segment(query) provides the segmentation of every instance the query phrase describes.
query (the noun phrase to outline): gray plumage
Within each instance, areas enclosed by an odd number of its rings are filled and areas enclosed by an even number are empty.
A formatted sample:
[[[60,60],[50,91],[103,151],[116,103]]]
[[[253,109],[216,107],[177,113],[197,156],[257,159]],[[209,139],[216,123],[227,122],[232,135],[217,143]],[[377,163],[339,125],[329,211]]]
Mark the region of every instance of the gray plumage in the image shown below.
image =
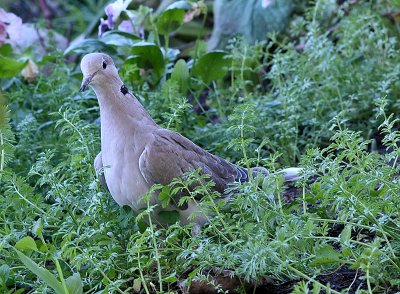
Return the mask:
[[[92,53],[82,57],[81,68],[83,74],[82,91],[90,85],[94,90],[99,101],[101,124],[101,151],[95,159],[95,167],[97,171],[104,167],[104,174],[100,176],[100,182],[107,187],[115,201],[120,205],[129,205],[136,211],[147,206],[143,198],[153,184],[159,184],[168,185],[174,178],[181,177],[186,172],[200,168],[203,173],[207,173],[215,183],[215,188],[218,192],[223,193],[228,184],[238,181],[248,181],[248,175],[247,170],[237,166],[218,156],[211,154],[180,134],[163,128],[157,125],[132,93],[130,93],[124,85],[112,60],[108,55],[100,53]],[[188,223],[187,217],[192,213],[200,211],[195,201],[190,201],[183,207],[178,207],[172,203],[166,210],[178,210],[182,223]],[[201,225],[207,218],[200,214],[194,221]],[[256,168],[253,172],[267,175],[268,171],[263,168]],[[159,204],[157,195],[153,195],[149,204]]]

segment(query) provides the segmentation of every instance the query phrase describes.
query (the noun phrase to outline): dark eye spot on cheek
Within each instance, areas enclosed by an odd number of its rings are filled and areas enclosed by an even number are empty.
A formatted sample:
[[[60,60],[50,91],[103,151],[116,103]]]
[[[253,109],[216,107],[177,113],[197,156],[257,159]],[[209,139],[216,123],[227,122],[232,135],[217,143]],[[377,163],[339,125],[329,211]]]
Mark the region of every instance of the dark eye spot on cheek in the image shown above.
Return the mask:
[[[120,89],[121,92],[125,95],[129,92],[127,87],[124,85],[122,85]]]

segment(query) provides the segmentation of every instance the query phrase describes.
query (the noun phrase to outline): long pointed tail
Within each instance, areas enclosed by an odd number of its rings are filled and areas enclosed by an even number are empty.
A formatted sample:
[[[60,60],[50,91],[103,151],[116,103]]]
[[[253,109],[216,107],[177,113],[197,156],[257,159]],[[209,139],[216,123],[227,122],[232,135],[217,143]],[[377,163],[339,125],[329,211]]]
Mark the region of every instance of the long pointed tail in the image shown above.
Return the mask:
[[[302,168],[298,168],[292,167],[293,168],[289,168],[278,171],[277,173],[282,174],[286,182],[298,180],[302,178],[303,169]]]
[[[291,168],[287,168],[276,172],[276,174],[281,174],[284,178],[285,182],[293,181],[301,179],[303,170],[302,168],[297,168],[293,167]],[[262,167],[255,167],[250,169],[253,176],[254,177],[255,177],[260,174],[266,177],[268,177],[270,173],[269,173],[267,169]]]

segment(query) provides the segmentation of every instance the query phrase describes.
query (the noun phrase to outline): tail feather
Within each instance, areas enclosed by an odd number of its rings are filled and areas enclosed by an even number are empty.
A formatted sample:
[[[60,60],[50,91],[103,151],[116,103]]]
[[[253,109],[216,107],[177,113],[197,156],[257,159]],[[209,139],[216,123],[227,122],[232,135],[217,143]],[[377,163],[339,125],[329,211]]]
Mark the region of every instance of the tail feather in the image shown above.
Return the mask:
[[[285,182],[288,182],[298,180],[302,178],[302,173],[303,169],[301,168],[297,168],[293,167],[291,168],[287,168],[279,171],[275,174],[281,174],[284,178]],[[249,181],[249,178],[247,169],[241,167],[237,167],[237,176],[235,180],[235,181],[240,182],[245,182]],[[270,175],[269,171],[265,168],[261,167],[254,167],[250,169],[252,177],[254,178],[258,176],[259,175],[266,177]]]
[[[298,180],[302,178],[302,174],[303,170],[302,168],[290,167],[292,168],[288,168],[278,171],[277,174],[281,174],[284,178],[285,182],[288,182]],[[258,177],[256,176],[261,175],[267,177],[271,174],[269,172],[266,168],[260,167],[255,167],[250,169],[253,177]]]
[[[251,171],[251,173],[253,177],[257,177],[259,175],[263,175],[261,176],[267,177],[271,174],[269,172],[266,168],[262,167],[254,167],[250,169]]]
[[[294,167],[290,168],[284,169],[278,172],[280,175],[281,173],[286,182],[298,180],[302,178],[302,174],[303,170],[302,168],[297,168]]]

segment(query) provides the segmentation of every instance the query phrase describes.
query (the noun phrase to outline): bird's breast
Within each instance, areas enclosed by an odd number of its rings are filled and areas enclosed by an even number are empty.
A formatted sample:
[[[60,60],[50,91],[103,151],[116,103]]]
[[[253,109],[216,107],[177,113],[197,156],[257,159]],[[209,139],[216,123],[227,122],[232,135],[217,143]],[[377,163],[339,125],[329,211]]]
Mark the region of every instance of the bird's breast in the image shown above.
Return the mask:
[[[148,191],[150,187],[142,175],[139,169],[139,159],[144,147],[133,130],[125,129],[118,129],[102,126],[101,139],[102,158],[103,162],[105,179],[110,192],[115,201],[120,205],[130,205],[135,211],[146,206],[146,202],[142,198]]]

